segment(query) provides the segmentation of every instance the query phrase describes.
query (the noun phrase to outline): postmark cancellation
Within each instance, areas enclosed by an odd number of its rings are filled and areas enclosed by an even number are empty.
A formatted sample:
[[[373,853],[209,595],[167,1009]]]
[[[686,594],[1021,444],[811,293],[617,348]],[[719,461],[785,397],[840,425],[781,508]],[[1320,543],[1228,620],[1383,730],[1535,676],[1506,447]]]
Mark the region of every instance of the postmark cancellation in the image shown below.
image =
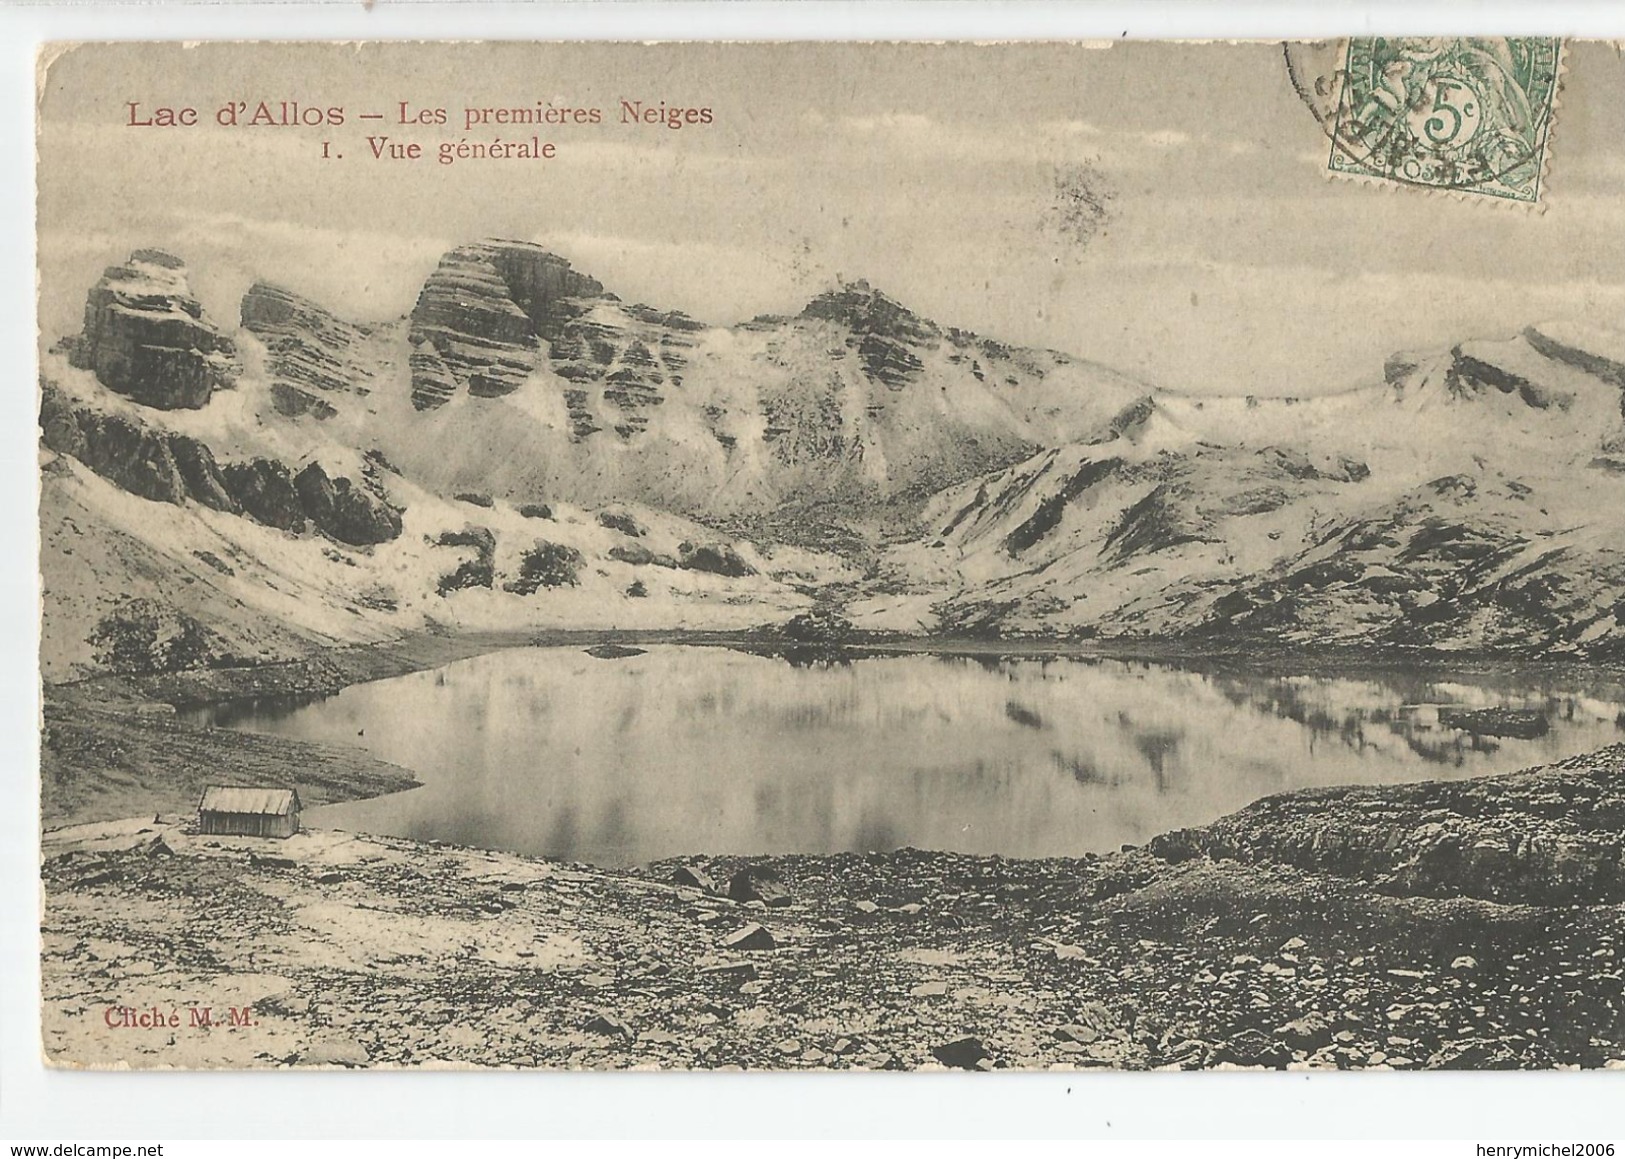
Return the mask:
[[[1558,102],[1563,54],[1562,40],[1537,37],[1353,38],[1347,43],[1326,168],[1332,176],[1444,191],[1537,206],[1543,198],[1552,124]]]

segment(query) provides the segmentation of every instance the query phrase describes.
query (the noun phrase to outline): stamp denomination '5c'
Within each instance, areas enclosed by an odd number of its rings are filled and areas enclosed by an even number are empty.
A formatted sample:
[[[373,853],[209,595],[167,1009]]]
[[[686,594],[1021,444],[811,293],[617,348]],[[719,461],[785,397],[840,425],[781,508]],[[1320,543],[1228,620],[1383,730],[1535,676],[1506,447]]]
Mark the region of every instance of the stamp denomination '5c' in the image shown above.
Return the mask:
[[[1558,94],[1562,41],[1539,37],[1463,38],[1352,38],[1348,45],[1341,94],[1335,114],[1328,168],[1333,175],[1445,190],[1531,204],[1541,200],[1551,125]]]

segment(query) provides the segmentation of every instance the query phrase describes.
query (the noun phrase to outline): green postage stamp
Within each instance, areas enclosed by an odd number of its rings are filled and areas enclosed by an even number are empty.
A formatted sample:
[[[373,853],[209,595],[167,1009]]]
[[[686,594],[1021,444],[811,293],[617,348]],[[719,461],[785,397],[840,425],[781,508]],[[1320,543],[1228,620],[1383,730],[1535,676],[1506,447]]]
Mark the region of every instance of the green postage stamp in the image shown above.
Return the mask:
[[[1530,204],[1541,201],[1554,110],[1558,99],[1563,41],[1541,37],[1459,38],[1354,38],[1349,41],[1334,120],[1328,168],[1333,175],[1430,188]]]

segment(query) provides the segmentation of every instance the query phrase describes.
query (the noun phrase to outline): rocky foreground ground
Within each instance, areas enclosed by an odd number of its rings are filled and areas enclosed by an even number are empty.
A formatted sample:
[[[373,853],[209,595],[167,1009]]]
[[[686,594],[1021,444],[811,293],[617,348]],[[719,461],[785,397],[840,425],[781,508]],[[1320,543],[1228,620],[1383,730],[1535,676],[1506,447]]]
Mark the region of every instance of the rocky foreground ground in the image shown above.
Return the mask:
[[[863,855],[693,860],[618,872],[461,848],[318,830],[284,841],[197,836],[176,818],[89,824],[45,834],[43,939],[44,1045],[52,1062],[68,1066],[722,1068],[1625,1068],[1625,745],[1538,770],[1446,784],[1282,794],[1215,823],[1105,858],[1029,861],[905,850]]]

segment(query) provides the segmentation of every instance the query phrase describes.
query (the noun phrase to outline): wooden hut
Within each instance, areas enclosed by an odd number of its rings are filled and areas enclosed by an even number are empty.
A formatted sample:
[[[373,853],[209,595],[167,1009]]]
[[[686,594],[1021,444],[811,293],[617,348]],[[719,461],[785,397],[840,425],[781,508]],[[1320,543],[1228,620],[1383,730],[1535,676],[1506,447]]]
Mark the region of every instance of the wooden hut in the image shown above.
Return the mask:
[[[286,838],[299,831],[301,804],[296,790],[279,788],[210,786],[205,789],[198,807],[199,831],[203,834]]]

